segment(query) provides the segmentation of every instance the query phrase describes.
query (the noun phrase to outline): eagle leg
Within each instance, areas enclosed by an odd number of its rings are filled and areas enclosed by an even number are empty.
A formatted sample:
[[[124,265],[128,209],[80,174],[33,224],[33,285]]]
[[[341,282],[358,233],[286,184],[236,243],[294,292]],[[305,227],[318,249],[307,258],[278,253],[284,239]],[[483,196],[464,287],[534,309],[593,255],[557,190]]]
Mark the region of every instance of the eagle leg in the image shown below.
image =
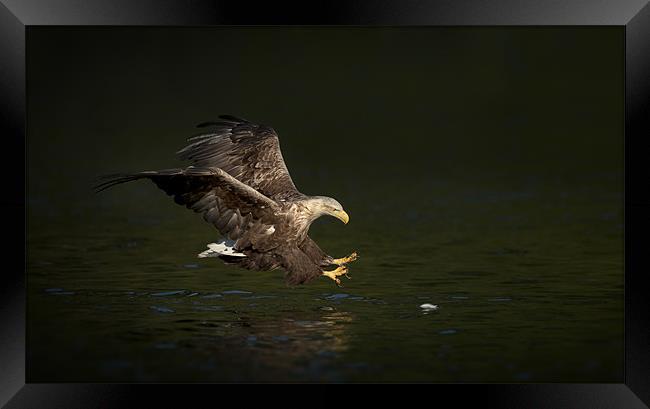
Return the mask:
[[[357,260],[358,256],[357,252],[353,252],[353,253],[346,257],[336,259],[332,260],[332,263],[340,266]]]
[[[336,270],[328,271],[324,271],[323,270],[322,275],[327,277],[333,280],[340,288],[341,284],[341,283],[338,277],[344,274],[347,278],[351,278],[347,275],[348,270],[348,266],[340,266],[335,269]]]

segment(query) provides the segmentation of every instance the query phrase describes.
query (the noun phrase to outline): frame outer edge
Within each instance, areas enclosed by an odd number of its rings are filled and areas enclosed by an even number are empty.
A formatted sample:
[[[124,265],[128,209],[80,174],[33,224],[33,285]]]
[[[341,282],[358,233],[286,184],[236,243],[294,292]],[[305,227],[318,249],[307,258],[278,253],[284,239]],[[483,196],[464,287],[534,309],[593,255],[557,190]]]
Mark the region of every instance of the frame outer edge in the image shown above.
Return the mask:
[[[625,98],[626,110],[625,147],[626,153],[625,172],[626,228],[625,287],[626,298],[625,309],[625,383],[645,404],[650,404],[650,390],[647,385],[650,378],[650,313],[647,307],[648,275],[650,264],[647,255],[647,232],[650,227],[648,216],[650,209],[650,192],[647,188],[650,177],[650,169],[647,165],[647,149],[643,149],[650,131],[650,51],[650,3],[646,5],[625,27]]]
[[[13,148],[24,149],[25,121],[25,25],[0,2],[0,62],[0,98],[3,108],[0,112],[3,124],[10,132],[3,137],[8,152]],[[625,35],[626,39],[626,127],[628,162],[643,163],[648,159],[642,156],[646,150],[628,148],[636,144],[628,142],[634,137],[637,141],[648,135],[649,118],[649,80],[650,64],[644,60],[650,50],[650,8],[647,4],[634,18],[627,23]],[[0,350],[2,366],[0,373],[0,406],[4,405],[24,384],[25,377],[24,360],[25,356],[24,271],[19,271],[15,277],[9,272],[0,289]],[[635,281],[630,281],[630,270],[638,271],[637,276],[646,273],[650,263],[642,257],[645,252],[642,243],[628,243],[632,254],[639,255],[632,264],[626,256],[626,288],[628,298],[626,302],[626,355],[625,384],[645,402],[650,402],[650,391],[644,390],[650,365],[647,348],[650,343],[650,330],[648,326],[650,311],[644,311],[643,287]],[[641,230],[650,223],[637,215],[646,213],[650,206],[647,192],[630,190],[631,179],[641,182],[641,187],[646,185],[650,171],[646,170],[631,177],[629,163],[626,163],[626,200],[628,204],[627,223],[631,221],[634,214],[635,229]],[[14,213],[24,208],[24,179],[20,179],[6,197],[1,203],[2,209]],[[13,240],[7,254],[24,255],[24,241]],[[20,224],[20,237],[24,237],[24,226],[16,217],[15,224]]]
[[[25,228],[25,181],[24,177],[25,117],[25,25],[3,5],[0,4],[0,122],[2,126],[2,151],[11,153],[12,159],[0,161],[0,173],[10,176],[3,181],[3,194],[0,198],[0,210],[4,216],[3,224],[5,236],[3,254],[11,262],[4,266],[0,288],[0,397],[0,406],[4,405],[12,396],[24,386],[25,382]],[[15,169],[17,163],[22,163],[23,169]]]
[[[199,24],[220,25],[280,24],[295,25],[313,24],[318,25],[389,25],[393,26],[436,25],[623,25],[643,7],[647,0],[622,0],[614,1],[592,0],[556,0],[552,1],[524,0],[359,0],[314,0],[307,2],[235,0],[137,0],[2,0],[25,25],[175,25]]]

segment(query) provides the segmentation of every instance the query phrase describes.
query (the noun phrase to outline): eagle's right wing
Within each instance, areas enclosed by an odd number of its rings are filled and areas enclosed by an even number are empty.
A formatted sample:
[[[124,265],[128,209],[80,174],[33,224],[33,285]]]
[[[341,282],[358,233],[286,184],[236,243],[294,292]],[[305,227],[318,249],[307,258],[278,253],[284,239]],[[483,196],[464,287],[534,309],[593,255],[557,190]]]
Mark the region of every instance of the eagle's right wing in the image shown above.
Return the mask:
[[[190,167],[186,169],[173,169],[157,171],[149,171],[130,174],[111,175],[101,184],[97,186],[97,191],[102,191],[115,185],[139,179],[150,179],[169,195],[174,197],[175,202],[203,215],[204,220],[214,225],[223,236],[236,241],[246,232],[252,229],[259,230],[261,234],[274,224],[277,220],[276,212],[280,209],[277,203],[249,186],[237,180],[219,168],[204,168]]]

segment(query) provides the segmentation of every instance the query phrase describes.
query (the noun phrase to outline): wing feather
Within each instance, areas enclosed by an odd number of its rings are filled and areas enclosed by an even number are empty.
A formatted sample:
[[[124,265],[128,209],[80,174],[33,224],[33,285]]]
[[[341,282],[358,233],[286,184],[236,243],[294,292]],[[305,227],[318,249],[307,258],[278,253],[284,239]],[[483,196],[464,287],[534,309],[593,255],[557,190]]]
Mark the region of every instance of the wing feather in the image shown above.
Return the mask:
[[[205,221],[214,225],[223,236],[236,240],[245,232],[253,228],[257,229],[263,226],[270,226],[277,222],[277,213],[281,207],[273,200],[236,179],[221,169],[190,167],[186,169],[173,169],[142,172],[133,174],[111,175],[101,184],[96,187],[98,191],[123,183],[139,179],[150,179],[161,189],[174,198],[175,202],[203,215]]]
[[[220,168],[236,179],[258,191],[270,198],[301,196],[291,178],[281,153],[278,135],[272,128],[263,125],[255,124],[243,119],[228,115],[221,115],[218,121],[207,122],[199,124],[199,128],[210,127],[210,131],[206,133],[197,135],[188,139],[191,143],[177,153],[180,159],[191,161],[193,166],[200,168]]]

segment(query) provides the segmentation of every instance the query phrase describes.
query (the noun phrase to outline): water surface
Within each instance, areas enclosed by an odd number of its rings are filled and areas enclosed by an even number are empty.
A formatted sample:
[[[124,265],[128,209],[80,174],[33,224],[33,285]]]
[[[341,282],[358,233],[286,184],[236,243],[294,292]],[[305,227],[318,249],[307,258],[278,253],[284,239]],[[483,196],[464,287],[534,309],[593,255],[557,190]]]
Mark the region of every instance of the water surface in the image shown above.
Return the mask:
[[[223,265],[218,260],[194,258],[213,235],[200,218],[170,203],[163,213],[177,219],[104,223],[96,228],[73,226],[61,234],[34,233],[28,243],[30,379],[79,381],[319,381],[541,382],[604,381],[621,377],[623,290],[620,215],[606,213],[608,207],[615,207],[616,197],[608,203],[597,185],[580,194],[567,192],[562,206],[556,206],[563,192],[539,192],[531,187],[530,194],[515,198],[503,191],[446,193],[449,200],[438,208],[430,203],[400,214],[399,199],[382,204],[394,210],[395,218],[375,227],[363,203],[352,203],[351,222],[347,227],[335,221],[318,221],[312,229],[315,240],[336,257],[357,249],[361,258],[351,265],[351,278],[339,288],[326,278],[295,288],[285,286],[281,272],[251,272]],[[434,310],[420,308],[425,302],[439,306]],[[163,194],[151,201],[168,200]]]
[[[623,29],[619,27],[466,27],[343,27],[93,28],[33,27],[28,35],[27,236],[27,379],[31,382],[391,381],[406,382],[623,382]],[[97,175],[183,166],[173,156],[199,124],[221,114],[232,114],[272,126],[279,132],[283,155],[295,183],[306,194],[334,196],[352,217],[347,226],[332,218],[316,221],[310,235],[330,254],[339,258],[357,250],[360,255],[340,289],[324,277],[304,286],[288,289],[280,272],[251,272],[223,265],[217,260],[195,258],[216,237],[216,230],[146,181],[124,185],[95,196],[91,188]]]

